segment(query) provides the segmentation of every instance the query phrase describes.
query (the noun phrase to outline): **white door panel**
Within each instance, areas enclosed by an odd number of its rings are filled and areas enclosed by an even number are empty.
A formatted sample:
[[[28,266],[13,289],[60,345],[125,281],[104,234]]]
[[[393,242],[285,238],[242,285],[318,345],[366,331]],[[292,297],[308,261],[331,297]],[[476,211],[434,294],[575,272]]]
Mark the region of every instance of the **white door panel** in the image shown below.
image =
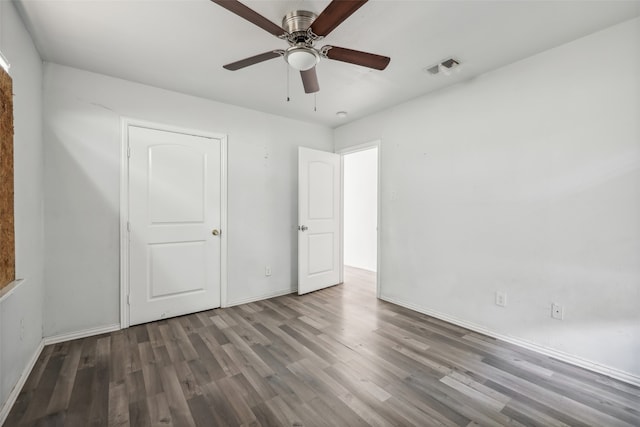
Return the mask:
[[[129,165],[129,211],[130,233],[129,261],[130,305],[130,324],[136,324],[213,308],[220,306],[220,272],[221,248],[219,235],[213,235],[212,230],[220,228],[221,164],[221,140],[133,126],[128,126],[128,133],[130,154]]]
[[[203,194],[206,183],[205,156],[201,153],[188,147],[172,145],[159,145],[148,148],[149,158],[149,202],[150,222],[155,223],[186,223],[191,222],[200,223],[204,221],[204,199]]]
[[[300,147],[299,152],[299,229],[298,233],[299,253],[299,276],[298,293],[303,294],[337,284],[340,280],[339,266],[340,246],[339,234],[340,230],[340,156],[336,154]]]
[[[206,270],[202,267],[206,261],[206,242],[200,241],[198,242],[186,242],[154,244],[149,245],[148,261],[149,273],[149,292],[148,299],[153,300],[169,296],[183,295],[192,292],[204,291],[204,285],[206,281]]]

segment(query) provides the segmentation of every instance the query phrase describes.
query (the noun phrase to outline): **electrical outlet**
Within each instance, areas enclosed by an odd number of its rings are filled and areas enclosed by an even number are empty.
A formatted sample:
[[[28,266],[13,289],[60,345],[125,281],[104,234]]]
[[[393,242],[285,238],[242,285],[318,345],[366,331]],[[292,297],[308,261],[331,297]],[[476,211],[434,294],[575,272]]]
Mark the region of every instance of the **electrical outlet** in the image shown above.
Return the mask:
[[[555,303],[552,303],[551,316],[552,318],[560,320],[563,320],[564,312],[563,306],[560,305]]]
[[[496,292],[495,297],[495,304],[502,307],[506,307],[507,303],[507,294],[504,292]]]
[[[272,271],[270,266],[265,266],[265,276],[267,276],[267,277],[272,275]]]

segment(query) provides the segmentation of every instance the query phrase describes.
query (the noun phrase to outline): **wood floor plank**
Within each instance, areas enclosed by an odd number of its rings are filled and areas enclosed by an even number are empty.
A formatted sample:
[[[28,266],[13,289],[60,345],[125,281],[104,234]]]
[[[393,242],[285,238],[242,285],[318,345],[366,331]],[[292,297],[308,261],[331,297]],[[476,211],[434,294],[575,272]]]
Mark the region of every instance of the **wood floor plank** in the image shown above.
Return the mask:
[[[142,400],[146,398],[147,393],[144,381],[144,373],[140,370],[128,374],[125,378],[126,391],[128,396],[128,402],[133,403]]]
[[[159,373],[163,388],[174,424],[180,426],[194,426],[195,424],[181,384],[174,365],[168,365],[159,370]]]
[[[52,413],[45,416],[37,420],[35,424],[38,427],[63,427],[66,422],[65,420],[66,416],[65,412],[55,412],[57,413]]]
[[[276,397],[265,402],[267,406],[277,416],[279,420],[283,421],[283,425],[298,427],[304,426],[304,424],[301,417],[293,411],[289,405],[287,405],[280,396],[276,396]]]
[[[171,413],[167,399],[164,393],[160,393],[147,398],[147,404],[152,426],[174,426],[178,427],[173,421]]]
[[[578,426],[640,426],[640,388],[598,374],[375,298],[375,273],[347,267],[344,284],[301,296],[292,294],[229,308],[211,310],[136,326],[121,331],[45,346],[5,422],[5,427],[40,426],[86,427],[91,426],[208,426],[296,426],[319,427],[350,426],[525,426],[555,427]]]
[[[374,384],[369,381],[364,380],[359,376],[355,375],[342,364],[336,364],[324,371],[347,389],[349,393],[341,397],[356,413],[370,424],[375,425],[406,426],[411,425],[408,421],[392,408],[388,405],[380,404],[380,400],[373,389]]]
[[[158,347],[164,345],[164,338],[161,333],[160,328],[161,322],[151,322],[144,325],[147,331],[147,336],[149,337],[148,342],[152,347]],[[138,341],[137,334],[133,334],[136,344]]]
[[[247,363],[254,368],[261,376],[266,376],[274,374],[274,370],[261,359],[252,349],[248,342],[243,339],[233,328],[228,328],[223,331],[231,343],[224,346],[222,346],[230,349],[233,348],[235,354],[241,355],[241,357],[236,356],[236,358],[244,360],[246,365]]]
[[[326,395],[322,397],[318,397],[308,402],[308,406],[313,409],[316,413],[321,415],[325,419],[333,426],[367,426],[368,424],[354,412],[352,411],[341,401],[334,396]]]
[[[286,421],[278,418],[277,414],[276,414],[267,406],[266,402],[262,402],[252,407],[252,410],[261,426],[268,427],[279,427],[283,426]]]
[[[119,331],[112,334],[110,338],[110,351],[111,353],[109,358],[110,364],[109,368],[110,378],[110,382],[117,383],[115,384],[124,382],[125,375],[127,374],[126,365],[126,358],[121,356],[125,353],[126,339],[124,331]]]
[[[108,426],[108,420],[109,396],[110,360],[111,352],[110,348],[111,340],[110,336],[100,336],[97,341],[96,346],[96,363],[94,371],[94,375],[91,383],[92,397],[89,409],[89,418],[87,426]]]
[[[203,395],[213,413],[226,424],[232,426],[240,424],[240,418],[236,413],[235,409],[229,402],[225,394],[217,382],[211,382],[204,387],[205,392]]]
[[[154,396],[161,393],[164,391],[161,380],[159,375],[159,371],[160,367],[157,365],[152,363],[143,365],[142,369],[143,381],[147,397],[148,396]]]
[[[160,364],[167,364],[180,362],[186,360],[180,346],[176,338],[173,334],[173,330],[167,322],[158,326],[162,339],[162,346],[154,346],[153,349],[154,353]],[[166,357],[163,351],[158,349],[162,349],[166,350]]]
[[[230,344],[227,339],[226,344],[221,344],[214,338],[210,335],[208,329],[204,329],[200,334],[202,337],[205,344],[213,356],[213,358],[218,367],[222,368],[222,373],[214,374],[214,378],[220,378],[226,376],[231,376],[240,372],[240,368],[236,362],[225,350],[224,346]]]
[[[42,351],[38,358],[38,359],[29,376],[26,381],[22,391],[24,392],[33,390],[37,387],[44,372],[48,363],[50,357],[53,350],[53,346],[46,346]]]
[[[562,402],[552,399],[548,399],[534,393],[530,395],[525,395],[519,391],[525,391],[512,384],[508,384],[504,385],[496,383],[488,379],[484,384],[494,389],[505,395],[509,396],[512,398],[508,406],[515,406],[515,402],[518,402],[524,406],[532,409],[547,415],[554,419],[571,426],[587,426],[590,424],[573,415],[572,411],[568,411],[566,405],[562,405]]]
[[[432,401],[428,395],[425,399],[422,395],[420,391],[407,387],[403,384],[392,384],[385,389],[393,396],[392,401],[397,400],[417,410],[426,414],[425,421],[433,421],[433,425],[454,426],[467,425],[469,420],[454,413],[453,417],[446,415],[450,415],[450,408],[442,407],[439,402]]]
[[[547,390],[560,394],[584,405],[591,409],[595,410],[593,415],[594,419],[599,419],[603,422],[613,422],[607,419],[605,415],[609,415],[632,425],[639,418],[640,414],[637,409],[622,405],[612,400],[607,400],[603,393],[593,393],[596,391],[583,386],[579,386],[572,388],[567,388],[564,379],[556,377],[543,375],[539,376],[530,375],[530,372],[505,360],[501,360],[491,357],[483,359],[483,362],[520,377],[526,378],[531,382]]]
[[[6,419],[4,423],[8,426],[15,426],[20,425],[20,422],[23,418],[31,402],[31,398],[33,394],[33,390],[23,390],[18,397]]]
[[[188,400],[188,404],[196,426],[201,427],[206,427],[215,425],[218,426],[224,426],[229,425],[213,411],[210,404],[207,401],[203,395],[197,395]]]
[[[133,326],[133,328],[136,334],[136,338],[139,343],[146,342],[150,340],[149,334],[146,325],[142,324],[144,325],[139,325]],[[159,322],[160,325],[163,322]]]
[[[183,354],[184,360],[193,360],[199,357],[197,352],[193,346],[188,334],[179,318],[169,319],[169,325],[173,332],[173,336],[175,337],[175,341]]]
[[[250,424],[257,421],[256,417],[251,408],[249,403],[244,394],[242,389],[232,377],[221,379],[218,383],[227,400],[233,408],[234,412],[241,424]]]
[[[509,402],[502,410],[502,413],[526,425],[545,427],[567,427],[570,425],[558,420],[547,414],[539,411],[514,399]]]
[[[187,400],[191,399],[196,396],[202,394],[201,387],[198,382],[191,368],[192,365],[188,362],[182,362],[174,364],[177,377],[179,382],[182,389],[182,393]]]
[[[240,373],[228,378],[229,380],[236,390],[240,394],[247,405],[252,408],[258,405],[268,399],[275,396],[275,393],[271,389],[259,391],[254,385],[254,383],[250,382],[243,373]]]
[[[59,374],[64,362],[65,357],[64,354],[52,354],[47,363],[47,365],[31,397],[31,401],[26,410],[21,422],[26,423],[32,422],[47,415],[47,409],[53,392],[59,378]]]
[[[283,325],[279,328],[296,341],[304,346],[309,351],[329,363],[333,363],[337,361],[337,358],[328,351],[320,344],[318,343],[315,335],[306,334],[300,330],[289,325]]]
[[[89,412],[93,398],[93,391],[91,386],[94,376],[95,367],[81,369],[77,372],[72,392],[67,410],[66,424],[70,426],[84,426],[88,424]],[[29,425],[27,422],[20,425]]]
[[[141,365],[142,365],[138,348],[137,335],[131,332],[131,328],[125,331],[125,341],[126,339],[124,350],[124,365],[126,374],[130,374],[141,370]]]
[[[142,399],[138,399],[134,401],[130,400],[129,409],[129,419],[131,427],[151,427],[151,419],[149,413],[148,403],[146,398]]]
[[[128,394],[126,390],[126,383],[118,383],[109,387],[108,419],[108,425],[110,426],[124,427],[130,425],[129,412],[129,407]]]
[[[302,381],[310,386],[315,391],[318,396],[329,395],[339,396],[346,395],[350,392],[341,384],[330,376],[323,370],[316,370],[316,366],[305,359],[303,360],[293,363],[288,366],[289,370]]]
[[[172,364],[172,357],[168,349],[168,345],[175,350],[175,342],[168,342],[166,346],[165,345],[156,347],[151,347],[153,355],[153,361],[159,366],[163,366]],[[174,357],[177,360],[182,360],[180,356]],[[173,354],[181,354],[177,352]],[[146,345],[146,342],[141,343]]]
[[[51,396],[46,412],[51,414],[63,411],[68,407],[80,360],[82,348],[81,342],[75,340],[69,347],[69,352],[65,357],[57,379],[56,384]]]
[[[303,358],[303,356],[295,350],[279,337],[261,324],[255,326],[255,328],[261,331],[261,333],[267,337],[271,343],[265,347],[277,358],[283,363],[287,364],[292,363]]]
[[[272,340],[273,344],[281,341],[285,343],[287,347],[283,347],[282,351],[286,352],[289,347],[296,353],[290,353],[296,360],[305,359],[310,359],[314,361],[318,367],[324,367],[329,366],[328,362],[323,359],[311,350],[281,329],[282,327],[266,323],[262,325],[280,339],[278,340]]]

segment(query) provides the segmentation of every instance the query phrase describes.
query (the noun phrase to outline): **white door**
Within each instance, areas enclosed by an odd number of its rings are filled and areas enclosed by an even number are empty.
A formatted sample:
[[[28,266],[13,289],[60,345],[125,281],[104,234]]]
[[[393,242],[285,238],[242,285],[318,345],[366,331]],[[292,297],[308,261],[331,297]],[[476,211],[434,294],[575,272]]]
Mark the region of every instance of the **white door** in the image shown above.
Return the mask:
[[[134,126],[128,126],[129,156],[129,318],[132,325],[204,310],[220,306],[221,255],[220,228],[221,210],[221,140]]]
[[[299,212],[298,243],[299,273],[298,294],[303,294],[340,283],[340,205],[341,197],[340,166],[340,156],[337,154],[299,147]]]

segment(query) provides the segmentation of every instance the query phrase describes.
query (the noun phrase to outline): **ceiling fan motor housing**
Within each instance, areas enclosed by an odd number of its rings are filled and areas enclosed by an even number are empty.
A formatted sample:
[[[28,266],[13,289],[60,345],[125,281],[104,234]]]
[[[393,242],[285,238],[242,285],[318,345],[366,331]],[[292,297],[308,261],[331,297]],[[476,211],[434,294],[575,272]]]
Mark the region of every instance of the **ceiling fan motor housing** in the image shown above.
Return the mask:
[[[293,45],[300,44],[304,44],[308,46],[312,45],[314,40],[310,38],[308,30],[317,17],[315,13],[309,11],[299,10],[288,12],[282,19],[282,26],[289,34],[288,40]]]

